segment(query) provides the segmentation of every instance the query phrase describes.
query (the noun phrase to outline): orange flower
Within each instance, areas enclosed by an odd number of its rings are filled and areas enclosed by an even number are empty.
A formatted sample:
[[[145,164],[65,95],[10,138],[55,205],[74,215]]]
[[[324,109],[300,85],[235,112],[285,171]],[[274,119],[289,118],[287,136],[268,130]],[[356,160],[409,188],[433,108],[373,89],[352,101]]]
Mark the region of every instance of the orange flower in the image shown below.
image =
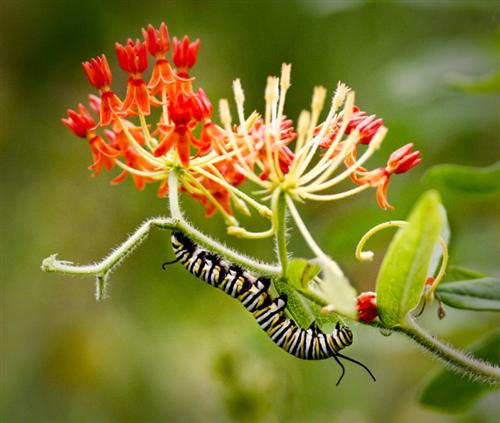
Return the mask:
[[[90,114],[83,104],[79,103],[78,106],[78,112],[68,108],[67,112],[68,118],[61,118],[62,123],[70,129],[79,137],[86,138],[89,132],[93,130],[96,126],[96,123],[94,119]]]
[[[194,117],[203,118],[200,109],[200,105],[195,94],[187,94],[180,92],[176,97],[169,102],[168,107],[169,116],[172,123],[167,124],[162,122],[157,126],[161,134],[160,139],[160,143],[154,152],[155,157],[159,157],[165,155],[174,145],[181,161],[184,166],[189,166],[190,156],[190,144],[197,145],[198,141],[192,132],[199,122]]]
[[[358,168],[355,174],[352,175],[352,179],[359,185],[363,185],[367,184],[377,187],[376,195],[377,201],[381,208],[386,210],[394,208],[388,203],[387,196],[387,192],[391,175],[404,173],[419,164],[421,160],[419,151],[413,151],[413,144],[409,143],[392,153],[388,160],[386,167],[368,171],[363,168]]]
[[[284,113],[285,96],[290,86],[290,65],[283,64],[281,77],[269,77],[265,92],[266,107],[262,119],[256,111],[245,118],[244,104],[245,98],[239,79],[233,83],[238,119],[238,124],[232,119],[227,99],[220,102],[221,126],[214,122],[212,103],[202,88],[194,87],[195,79],[188,74],[196,63],[200,44],[198,39],[192,42],[188,36],[170,41],[167,25],[163,22],[156,28],[150,25],[142,29],[143,40],[128,39],[125,44],[116,43],[115,48],[119,66],[129,75],[124,102],[111,90],[112,73],[106,56],[102,55],[83,63],[83,69],[91,85],[99,90],[100,97],[90,96],[90,106],[100,117],[98,124],[81,104],[77,112],[70,110],[63,122],[78,136],[88,139],[93,158],[92,170],[96,176],[103,168],[121,167],[122,171],[112,182],[119,183],[130,173],[137,188],[142,190],[148,182],[159,182],[158,195],[164,196],[168,190],[167,175],[180,165],[185,168],[178,173],[180,186],[204,205],[208,216],[218,211],[231,226],[237,221],[231,217],[231,201],[244,213],[250,212],[247,205],[256,209],[262,215],[268,217],[271,213],[268,207],[236,188],[248,178],[262,189],[258,193],[265,198],[279,185],[295,200],[331,201],[356,194],[371,186],[376,187],[378,203],[385,209],[392,208],[386,199],[390,175],[406,172],[420,162],[420,152],[413,152],[411,144],[393,153],[384,168],[369,171],[362,166],[380,145],[386,133],[382,120],[354,106],[354,93],[346,85],[339,83],[326,120],[320,125],[317,120],[325,103],[326,88],[315,87],[310,112],[302,112],[296,128]],[[360,186],[341,193],[323,193],[349,177]],[[149,84],[142,77],[148,70],[148,55],[155,57]],[[315,158],[318,146],[328,149],[328,157]],[[335,171],[343,162],[348,169],[335,176]],[[357,154],[363,144],[367,149],[358,160]],[[294,152],[289,146],[298,137]],[[99,135],[99,131],[104,131],[107,141]],[[158,116],[157,120],[151,122],[151,116]],[[265,231],[257,236],[272,232]]]
[[[383,119],[378,118],[374,115],[367,116],[366,112],[362,111],[356,106],[354,106],[352,115],[350,117],[344,132],[348,136],[353,130],[357,130],[361,134],[358,143],[366,145],[370,143],[378,129],[383,125]],[[330,129],[325,137],[320,144],[321,148],[326,149],[328,148],[336,137],[343,123],[344,118],[342,113],[341,113],[335,125]],[[315,129],[315,134],[318,134],[321,129],[321,125]]]
[[[406,172],[417,165],[421,162],[420,153],[419,151],[413,151],[413,144],[409,143],[392,153],[388,160],[386,170],[391,174],[400,174]]]
[[[78,105],[78,112],[70,109],[67,112],[68,118],[62,118],[63,124],[69,128],[78,136],[82,138],[86,138],[89,142],[91,152],[93,159],[93,163],[89,168],[90,170],[94,170],[93,176],[97,175],[101,172],[103,167],[105,167],[109,170],[114,167],[114,158],[118,156],[118,151],[106,144],[104,140],[95,133],[96,122],[82,103]]]
[[[148,64],[146,43],[136,40],[135,43],[129,38],[125,46],[115,42],[115,48],[120,67],[130,75],[128,82],[126,98],[125,99],[120,112],[121,115],[125,116],[133,114],[136,110],[140,110],[144,115],[150,115],[150,106],[152,102],[156,105],[160,104],[149,93],[145,82],[142,77],[142,73],[147,69]]]
[[[100,125],[105,126],[110,124],[115,113],[121,109],[121,102],[114,92],[111,89],[112,76],[106,56],[104,54],[81,64],[90,83],[99,90],[101,96],[100,113]]]
[[[198,51],[200,46],[200,40],[198,39],[191,43],[189,38],[186,34],[181,41],[174,37],[173,42],[174,45],[173,60],[174,63],[177,68],[177,75],[184,78],[189,78],[188,72],[196,63]]]
[[[167,25],[163,21],[158,30],[151,25],[148,25],[147,30],[142,29],[143,36],[150,54],[156,58],[156,60],[148,86],[151,96],[163,91],[162,90],[163,88],[167,88],[177,82],[183,82],[185,80],[177,76],[171,67],[166,57],[167,52],[170,50],[170,42]]]
[[[142,29],[142,33],[146,43],[149,51],[152,55],[158,57],[160,54],[163,58],[170,49],[170,41],[169,37],[168,28],[166,24],[163,21],[157,31],[150,23],[147,27],[148,30]]]

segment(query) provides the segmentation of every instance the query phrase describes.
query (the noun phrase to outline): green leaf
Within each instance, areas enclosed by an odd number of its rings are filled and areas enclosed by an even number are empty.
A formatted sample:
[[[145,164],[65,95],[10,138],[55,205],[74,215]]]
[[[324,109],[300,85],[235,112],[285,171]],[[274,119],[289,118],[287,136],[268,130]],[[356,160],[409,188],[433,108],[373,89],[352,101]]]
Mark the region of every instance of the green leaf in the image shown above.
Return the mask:
[[[301,328],[306,328],[315,320],[316,316],[310,301],[305,298],[300,294],[289,284],[284,280],[276,280],[274,283],[277,290],[280,294],[286,294],[288,299],[287,309],[291,316]]]
[[[500,188],[500,161],[490,166],[482,168],[465,166],[450,164],[446,164],[435,166],[428,170],[424,176],[424,183],[430,186],[449,189],[450,190],[472,194],[487,194],[497,192]]]
[[[451,82],[451,86],[456,89],[462,91],[470,93],[480,93],[485,94],[496,93],[500,92],[500,72],[496,72],[488,75],[477,78],[461,78]]]
[[[306,267],[302,276],[302,287],[306,287],[309,282],[315,277],[318,275],[321,270],[321,266],[317,263],[313,263],[309,261],[307,267]]]
[[[485,274],[460,266],[453,265],[449,265],[446,271],[446,281],[456,281],[482,278],[487,276]]]
[[[441,301],[450,306],[455,308],[473,310],[496,311],[500,311],[500,280],[493,278],[483,278],[453,282],[449,282],[438,286],[437,293]]]
[[[301,258],[297,258],[289,261],[286,275],[289,283],[294,286],[298,288],[306,288],[309,282],[317,275],[321,269],[318,263],[312,263],[305,259]]]
[[[496,390],[493,386],[484,382],[472,381],[464,378],[456,373],[449,370],[441,370],[426,387],[422,393],[420,399],[420,403],[426,406],[432,407],[448,413],[456,413],[465,411],[471,407],[479,398],[489,391]],[[487,361],[493,364],[500,365],[500,329],[496,331],[475,344],[471,349],[474,355]]]
[[[339,319],[337,315],[331,312],[327,315],[321,314],[321,306],[310,300],[291,285],[283,280],[278,280],[274,282],[277,292],[286,294],[288,298],[287,310],[291,316],[301,328],[308,328],[313,321],[316,321],[320,326],[327,323],[336,323]]]
[[[393,239],[385,256],[377,280],[377,306],[380,318],[385,326],[392,327],[404,324],[407,314],[416,307],[420,300],[423,291],[428,270],[435,246],[445,225],[445,218],[438,193],[434,191],[428,191],[422,195],[412,211],[408,220],[408,225],[398,231]]]
[[[296,258],[289,261],[288,266],[286,272],[287,282],[296,287],[303,287],[301,282],[304,271],[307,265],[307,260],[302,258]]]

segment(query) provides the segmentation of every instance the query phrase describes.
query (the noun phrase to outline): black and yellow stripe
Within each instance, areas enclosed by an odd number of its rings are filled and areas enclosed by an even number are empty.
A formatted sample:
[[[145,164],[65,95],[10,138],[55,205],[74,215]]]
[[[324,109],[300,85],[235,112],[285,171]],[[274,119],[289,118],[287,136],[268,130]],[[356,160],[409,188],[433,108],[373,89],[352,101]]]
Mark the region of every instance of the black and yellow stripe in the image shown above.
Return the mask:
[[[366,369],[374,379],[370,371],[362,364],[338,352],[352,344],[353,334],[349,328],[338,323],[332,333],[326,334],[319,329],[314,321],[308,329],[301,328],[291,319],[286,316],[287,298],[284,294],[272,300],[269,290],[271,282],[269,278],[263,277],[257,278],[246,270],[208,251],[203,249],[181,232],[172,232],[172,244],[176,258],[173,262],[180,262],[189,272],[213,286],[222,290],[232,297],[240,301],[247,310],[251,312],[259,325],[279,347],[296,357],[307,360],[318,360],[334,358],[342,368],[342,374],[338,382],[343,378],[344,368],[338,357],[357,363]]]

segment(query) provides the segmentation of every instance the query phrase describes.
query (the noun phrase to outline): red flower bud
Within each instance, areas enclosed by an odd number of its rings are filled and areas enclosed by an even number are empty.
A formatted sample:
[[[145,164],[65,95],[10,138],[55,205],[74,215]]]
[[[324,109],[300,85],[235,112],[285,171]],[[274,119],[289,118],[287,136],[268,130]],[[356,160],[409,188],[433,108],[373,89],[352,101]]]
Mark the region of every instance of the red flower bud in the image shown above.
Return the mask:
[[[360,294],[357,298],[357,306],[358,316],[359,320],[365,323],[369,323],[375,319],[378,315],[376,303],[376,294],[373,292],[365,292]]]
[[[191,68],[195,65],[197,58],[198,51],[200,46],[200,40],[198,39],[191,43],[188,36],[184,36],[181,42],[176,38],[173,39],[174,49],[172,58],[175,65],[180,70],[180,76],[187,76],[187,70]]]
[[[409,143],[392,153],[388,160],[386,170],[390,173],[400,174],[406,172],[417,165],[421,162],[420,153],[421,152],[417,151],[413,152],[413,144]]]
[[[111,84],[112,76],[106,56],[104,54],[90,60],[91,61],[83,62],[82,64],[84,71],[90,83],[96,88],[101,90],[104,89],[104,90],[108,89]]]
[[[189,124],[188,123],[192,120],[197,104],[196,100],[192,94],[186,94],[181,92],[168,104],[168,108],[170,119],[174,122],[176,126]]]
[[[134,41],[129,38],[125,46],[124,46],[119,43],[115,43],[115,49],[120,67],[125,71],[131,74],[142,74],[146,69],[148,64],[147,57],[146,43],[139,40]]]
[[[67,111],[68,118],[61,118],[62,123],[74,132],[78,136],[82,138],[86,138],[89,132],[95,128],[96,122],[82,103],[78,104],[79,114],[73,110],[69,109]]]
[[[193,114],[194,118],[198,121],[202,121],[204,119],[208,119],[211,117],[213,110],[212,104],[206,95],[203,89],[200,88],[196,94],[193,99]]]
[[[168,30],[167,26],[163,21],[157,31],[151,24],[148,25],[147,30],[142,29],[143,36],[148,49],[150,53],[154,56],[163,55],[169,51],[170,47],[170,42]]]

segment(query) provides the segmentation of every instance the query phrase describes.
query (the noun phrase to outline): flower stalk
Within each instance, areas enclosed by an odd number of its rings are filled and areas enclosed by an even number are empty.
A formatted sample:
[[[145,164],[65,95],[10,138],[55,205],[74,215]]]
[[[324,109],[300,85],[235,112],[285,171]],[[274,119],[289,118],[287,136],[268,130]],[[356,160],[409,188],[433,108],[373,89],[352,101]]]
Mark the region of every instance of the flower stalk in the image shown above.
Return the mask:
[[[276,189],[273,193],[272,201],[273,223],[276,249],[283,277],[285,277],[288,265],[287,238],[286,219],[286,209],[285,194],[280,189]]]

